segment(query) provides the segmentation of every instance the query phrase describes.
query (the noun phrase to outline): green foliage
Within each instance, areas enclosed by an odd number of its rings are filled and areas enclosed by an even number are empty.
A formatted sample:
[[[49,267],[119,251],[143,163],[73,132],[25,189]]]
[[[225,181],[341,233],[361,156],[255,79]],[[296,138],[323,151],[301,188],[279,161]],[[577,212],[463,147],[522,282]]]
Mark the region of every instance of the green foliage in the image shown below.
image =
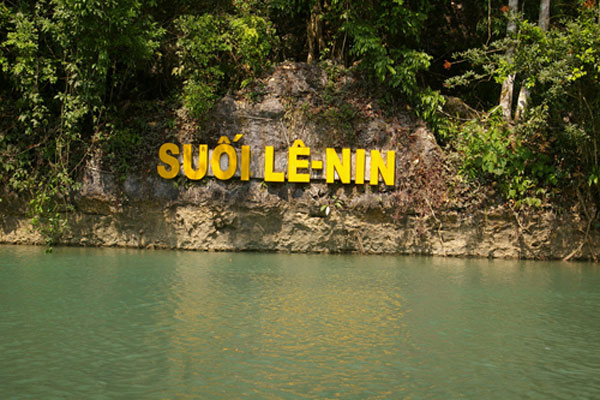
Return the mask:
[[[598,22],[598,6],[580,6],[578,16],[566,19],[546,32],[528,21],[518,20],[518,33],[513,37],[493,42],[488,46],[467,51],[460,54],[476,68],[448,81],[449,86],[464,85],[490,78],[500,83],[510,74],[516,74],[516,82],[527,87],[531,94],[528,108],[520,120],[514,121],[509,131],[521,150],[525,149],[534,155],[525,154],[520,157],[530,161],[532,156],[543,165],[527,170],[531,163],[516,164],[518,176],[522,176],[521,188],[543,186],[547,188],[557,184],[559,179],[563,179],[562,185],[590,185],[595,192],[596,201],[600,202],[600,194],[597,177],[600,165],[598,143],[600,139],[600,28]],[[499,158],[505,159],[510,156],[498,154]],[[523,194],[524,190],[517,190],[516,195]],[[510,57],[505,54],[511,48]]]
[[[432,57],[423,50],[416,48],[423,26],[429,6],[426,2],[410,5],[400,1],[385,1],[374,3],[357,2],[352,3],[347,12],[342,14],[341,32],[347,33],[351,41],[349,53],[358,63],[358,67],[374,80],[388,90],[390,94],[399,94],[415,107],[417,115],[424,119],[436,130],[441,123],[438,111],[443,104],[443,98],[438,92],[419,84],[419,75],[430,67]],[[333,4],[349,4],[346,2],[338,1]]]
[[[223,94],[223,86],[246,86],[251,78],[257,75],[270,65],[268,57],[276,40],[271,24],[264,18],[248,14],[235,16],[231,15],[219,16],[208,14],[199,16],[186,15],[179,18],[176,23],[180,33],[177,43],[178,64],[173,70],[173,74],[183,78],[183,101],[194,117],[200,118],[211,108],[218,97]]]
[[[418,95],[418,101],[415,112],[422,119],[429,124],[429,126],[436,135],[439,140],[445,135],[448,128],[448,120],[441,112],[442,109],[445,103],[445,98],[441,95],[439,91],[435,91],[430,88],[423,88]]]
[[[272,0],[269,5],[292,18],[306,18],[305,26],[311,24],[315,19],[320,21],[320,29],[312,33],[319,44],[319,55],[322,60],[330,60],[348,66],[353,66],[375,85],[380,87],[388,94],[388,98],[399,97],[415,106],[421,116],[435,125],[437,112],[442,103],[441,96],[419,82],[419,76],[430,67],[432,57],[418,46],[428,13],[432,7],[430,2],[424,1],[407,2],[395,0],[368,2],[353,0],[333,0],[329,2],[318,0]]]
[[[462,124],[454,125],[454,143],[463,160],[460,173],[471,179],[478,179],[498,186],[501,192],[507,199],[515,201],[517,205],[522,204],[533,206],[541,205],[547,191],[545,188],[557,182],[556,170],[552,166],[550,157],[546,154],[534,153],[528,144],[512,131],[503,119],[500,110],[496,110],[482,118],[473,119]]]
[[[71,192],[75,189],[74,176],[83,159],[90,151],[93,137],[106,126],[111,104],[138,68],[142,68],[155,54],[164,31],[144,12],[144,8],[154,5],[154,1],[142,2],[137,0],[105,1],[91,1],[43,0],[34,2],[21,2],[13,6],[0,5],[0,82],[6,82],[0,93],[3,114],[10,116],[10,120],[0,125],[0,168],[3,172],[1,182],[14,191],[29,193],[34,222],[50,239],[55,238],[64,222],[58,217],[68,209],[64,205]]]
[[[46,245],[50,248],[63,233],[68,226],[68,222],[64,215],[65,213],[73,210],[73,205],[69,202],[68,194],[73,190],[77,190],[79,185],[70,177],[60,173],[55,175],[51,175],[38,181],[36,189],[29,203],[29,207],[32,225],[36,229],[42,234],[46,241]]]
[[[355,41],[349,53],[360,59],[363,66],[374,78],[392,88],[399,89],[408,96],[414,96],[417,91],[417,73],[429,67],[431,57],[423,52],[405,48],[399,48],[388,50],[386,44],[373,28],[367,25],[356,25],[352,24],[346,28]]]
[[[329,203],[322,204],[319,208],[320,212],[323,213],[328,208],[326,207],[330,207],[330,209],[335,209],[342,210],[344,207],[344,201],[336,195],[332,195],[328,202]]]

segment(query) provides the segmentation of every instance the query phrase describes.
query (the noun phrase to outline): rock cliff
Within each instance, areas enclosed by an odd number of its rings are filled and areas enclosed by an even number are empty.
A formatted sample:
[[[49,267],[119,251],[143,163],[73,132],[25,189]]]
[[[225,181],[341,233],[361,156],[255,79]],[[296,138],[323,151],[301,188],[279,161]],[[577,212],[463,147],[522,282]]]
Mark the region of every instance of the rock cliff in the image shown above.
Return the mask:
[[[392,114],[379,108],[376,100],[364,94],[360,83],[351,76],[344,76],[313,66],[289,63],[278,66],[271,75],[255,82],[243,91],[225,96],[202,125],[189,120],[183,110],[179,110],[176,128],[161,135],[162,141],[216,145],[219,137],[243,133],[245,144],[258,148],[273,145],[276,151],[286,151],[297,138],[315,150],[341,147],[396,150],[396,186],[344,185],[316,181],[306,184],[266,183],[261,179],[221,181],[211,178],[191,182],[182,176],[172,180],[161,179],[156,172],[158,141],[150,146],[153,152],[145,157],[146,163],[122,178],[108,169],[98,157],[90,159],[81,176],[81,188],[73,196],[74,211],[67,214],[68,228],[58,240],[63,244],[87,246],[112,246],[223,251],[351,252],[369,254],[407,254],[546,259],[562,258],[591,259],[600,240],[577,210],[544,209],[519,214],[499,201],[492,189],[470,187],[457,178],[452,161],[438,146],[433,135],[408,110],[399,108]],[[20,244],[44,243],[42,236],[31,228],[21,198],[5,192],[0,203],[0,242]]]

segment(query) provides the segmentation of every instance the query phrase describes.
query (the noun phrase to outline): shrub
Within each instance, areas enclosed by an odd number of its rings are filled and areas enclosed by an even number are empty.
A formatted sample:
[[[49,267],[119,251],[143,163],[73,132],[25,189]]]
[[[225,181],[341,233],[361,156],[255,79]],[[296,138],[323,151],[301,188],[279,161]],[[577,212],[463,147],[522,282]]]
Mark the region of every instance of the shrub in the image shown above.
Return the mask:
[[[177,43],[178,64],[172,73],[183,78],[183,102],[195,118],[201,118],[210,109],[226,87],[244,86],[254,77],[270,65],[269,55],[276,40],[273,29],[268,21],[262,17],[248,14],[239,16],[230,15],[220,16],[206,14],[199,16],[186,15],[179,18],[176,23],[180,33]]]

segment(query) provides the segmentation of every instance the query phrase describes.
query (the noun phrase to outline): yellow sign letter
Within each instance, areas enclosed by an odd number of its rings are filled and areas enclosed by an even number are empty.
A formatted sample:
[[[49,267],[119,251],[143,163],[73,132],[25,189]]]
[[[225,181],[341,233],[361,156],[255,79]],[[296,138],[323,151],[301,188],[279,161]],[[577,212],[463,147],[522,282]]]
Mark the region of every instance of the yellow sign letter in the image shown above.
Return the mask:
[[[227,180],[234,176],[237,166],[237,154],[234,148],[230,144],[228,137],[222,136],[219,140],[218,144],[213,151],[211,159],[211,168],[214,176],[218,179],[223,180]],[[222,155],[227,155],[228,159],[228,166],[226,170],[222,170],[220,162]]]
[[[355,184],[364,184],[365,178],[365,160],[366,158],[364,149],[356,149],[355,168]]]
[[[337,171],[341,182],[347,185],[351,180],[351,154],[350,149],[342,149],[342,160],[341,162],[334,148],[326,148],[326,183],[333,183],[335,179],[335,175],[334,171]]]
[[[199,180],[203,178],[206,174],[207,170],[208,146],[206,145],[199,145],[199,151],[198,166],[197,170],[193,170],[193,161],[192,144],[183,144],[183,167],[184,173],[186,177],[192,180]]]
[[[250,146],[245,145],[241,147],[241,180],[244,181],[249,181],[250,177],[250,163],[251,155]]]
[[[298,156],[310,156],[310,148],[306,147],[302,140],[297,139],[289,149],[288,166],[288,182],[305,183],[310,182],[310,173],[298,173],[298,169],[309,169],[309,159],[298,159]]]
[[[165,179],[173,179],[178,175],[180,167],[179,161],[174,155],[179,155],[179,148],[176,144],[170,143],[164,143],[159,150],[159,158],[161,162],[169,166],[171,168],[167,169],[164,165],[157,165],[157,171],[160,176]]]
[[[285,180],[284,172],[274,172],[274,146],[265,146],[265,157],[264,180],[267,182],[284,182]]]
[[[395,151],[387,151],[386,162],[384,162],[380,152],[376,150],[372,150],[371,153],[370,178],[370,185],[377,185],[379,182],[379,174],[380,172],[386,186],[394,186],[395,180]]]

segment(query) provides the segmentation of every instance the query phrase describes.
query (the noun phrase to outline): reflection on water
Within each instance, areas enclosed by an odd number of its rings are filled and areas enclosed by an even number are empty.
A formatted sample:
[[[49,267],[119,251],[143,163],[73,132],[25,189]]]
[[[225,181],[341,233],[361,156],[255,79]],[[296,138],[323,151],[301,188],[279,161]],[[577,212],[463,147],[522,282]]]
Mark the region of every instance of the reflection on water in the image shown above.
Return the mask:
[[[98,249],[56,249],[53,255],[43,255],[43,249],[27,247],[0,247],[0,391],[6,398],[274,398],[460,398],[599,398],[600,394],[600,268],[591,264],[577,264],[395,257],[207,253]]]

